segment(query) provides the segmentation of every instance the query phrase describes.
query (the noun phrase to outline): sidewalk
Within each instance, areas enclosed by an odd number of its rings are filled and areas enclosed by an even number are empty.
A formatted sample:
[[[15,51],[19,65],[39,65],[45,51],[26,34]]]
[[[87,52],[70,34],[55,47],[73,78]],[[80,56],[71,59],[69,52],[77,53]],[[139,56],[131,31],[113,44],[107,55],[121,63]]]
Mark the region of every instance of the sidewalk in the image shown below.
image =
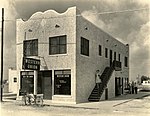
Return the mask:
[[[135,99],[137,99],[150,95],[150,92],[138,92],[138,94],[132,94],[122,95],[111,99],[98,102],[90,102],[75,104],[68,104],[52,103],[52,100],[44,100],[44,106],[49,107],[58,107],[75,108],[90,109],[98,109],[96,110],[100,109],[102,111],[110,111],[114,108],[112,107],[115,107],[122,104],[129,102]],[[6,97],[4,98],[6,102],[7,101],[13,102],[18,104],[21,101],[17,101],[15,100],[9,99]]]
[[[116,106],[121,105],[121,104],[129,102],[135,99],[141,98],[146,96],[150,95],[150,92],[138,92],[138,94],[132,94],[122,95],[108,100],[97,102],[89,102],[85,103],[73,104],[66,104],[52,103],[52,101],[50,100],[44,100],[44,105],[46,106],[61,107],[77,108],[90,109],[103,109],[103,110],[107,109],[111,109]]]

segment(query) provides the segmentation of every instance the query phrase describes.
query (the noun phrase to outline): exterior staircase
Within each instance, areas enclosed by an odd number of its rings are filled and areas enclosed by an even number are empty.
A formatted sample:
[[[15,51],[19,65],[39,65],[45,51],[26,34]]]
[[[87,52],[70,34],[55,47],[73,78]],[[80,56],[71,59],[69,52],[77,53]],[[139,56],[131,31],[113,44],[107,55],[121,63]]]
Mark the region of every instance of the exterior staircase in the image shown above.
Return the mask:
[[[95,86],[90,95],[88,99],[89,101],[94,102],[98,102],[100,99],[102,95],[102,94],[107,86],[108,82],[109,81],[112,74],[115,69],[116,71],[120,71],[121,69],[121,62],[117,61],[113,61],[112,65],[110,66],[112,67],[106,67],[103,72],[100,78],[101,78],[102,83],[100,84],[99,89],[95,84]],[[116,70],[116,67],[118,67],[118,69]]]
[[[102,90],[102,84],[100,84],[100,88],[98,88],[95,84],[95,86],[89,98],[87,99],[92,102],[96,102],[99,101],[102,93],[103,92],[98,90]]]

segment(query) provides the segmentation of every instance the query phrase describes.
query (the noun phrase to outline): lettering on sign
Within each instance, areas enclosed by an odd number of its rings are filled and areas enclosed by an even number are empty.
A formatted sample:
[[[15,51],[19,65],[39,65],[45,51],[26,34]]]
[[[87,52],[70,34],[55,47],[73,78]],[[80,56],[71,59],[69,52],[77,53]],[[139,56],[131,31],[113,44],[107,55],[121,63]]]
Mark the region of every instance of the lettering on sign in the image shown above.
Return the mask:
[[[59,80],[60,83],[66,83],[66,81],[64,80]]]
[[[31,58],[23,58],[23,62],[22,67],[24,69],[36,70],[40,70],[40,60],[35,59]]]

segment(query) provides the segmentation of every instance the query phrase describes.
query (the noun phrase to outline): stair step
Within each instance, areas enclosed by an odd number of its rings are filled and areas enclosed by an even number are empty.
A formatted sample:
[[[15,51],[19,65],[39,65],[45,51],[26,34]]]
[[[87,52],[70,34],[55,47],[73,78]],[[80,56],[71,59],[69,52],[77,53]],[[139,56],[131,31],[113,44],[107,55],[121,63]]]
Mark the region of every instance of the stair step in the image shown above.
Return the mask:
[[[97,91],[92,91],[92,93],[98,93],[98,89]]]
[[[100,100],[98,99],[89,99],[90,102],[94,101],[92,102],[98,102]]]
[[[93,100],[94,99],[100,99],[100,97],[90,97],[89,99]]]
[[[99,100],[100,98],[101,97],[93,98],[92,97],[87,100]]]
[[[98,92],[92,92],[92,94],[98,94]]]
[[[98,96],[98,94],[98,93],[93,93],[89,96]],[[101,95],[103,91],[101,93],[100,91],[99,95]]]
[[[98,92],[98,89],[94,89],[93,92]]]
[[[98,94],[91,94],[90,98],[91,97],[98,97]]]

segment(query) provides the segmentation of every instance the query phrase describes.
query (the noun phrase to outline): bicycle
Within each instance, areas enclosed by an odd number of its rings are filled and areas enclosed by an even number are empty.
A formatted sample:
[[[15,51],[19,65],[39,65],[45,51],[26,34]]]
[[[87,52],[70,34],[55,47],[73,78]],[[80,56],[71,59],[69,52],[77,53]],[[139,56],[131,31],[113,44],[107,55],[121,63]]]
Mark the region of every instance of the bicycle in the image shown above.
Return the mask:
[[[22,99],[25,105],[34,105],[43,106],[43,94],[39,94],[35,95],[31,94],[24,94],[23,98]]]

